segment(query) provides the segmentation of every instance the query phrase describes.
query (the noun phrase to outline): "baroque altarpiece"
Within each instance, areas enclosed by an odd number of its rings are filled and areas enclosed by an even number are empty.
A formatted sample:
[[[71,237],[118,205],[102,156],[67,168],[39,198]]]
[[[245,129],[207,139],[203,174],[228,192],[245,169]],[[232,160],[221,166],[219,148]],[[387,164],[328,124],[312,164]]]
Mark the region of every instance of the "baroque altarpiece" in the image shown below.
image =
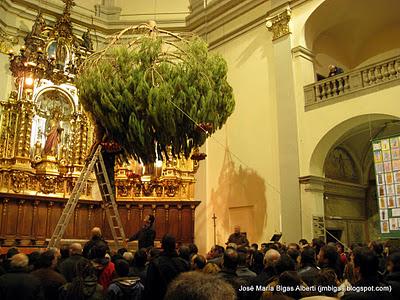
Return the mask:
[[[31,31],[24,39],[24,44],[17,53],[10,52],[10,69],[13,76],[15,89],[11,93],[8,99],[0,101],[0,246],[23,246],[32,247],[45,246],[53,231],[84,165],[94,138],[94,127],[80,105],[78,92],[73,82],[79,66],[93,50],[89,29],[80,37],[74,35],[70,15],[73,1],[65,0],[64,12],[51,27],[47,23],[39,11]],[[143,165],[134,161],[116,166],[115,177],[116,192],[119,211],[127,237],[141,228],[144,215],[151,213],[155,215],[156,239],[160,239],[166,233],[170,233],[177,237],[177,242],[193,242],[195,209],[199,202],[194,200],[195,173],[200,165],[197,160],[170,157],[151,165]],[[94,173],[87,184],[64,236],[65,240],[83,240],[88,238],[91,227],[100,226],[106,239],[112,239],[101,203],[101,198],[95,178]]]

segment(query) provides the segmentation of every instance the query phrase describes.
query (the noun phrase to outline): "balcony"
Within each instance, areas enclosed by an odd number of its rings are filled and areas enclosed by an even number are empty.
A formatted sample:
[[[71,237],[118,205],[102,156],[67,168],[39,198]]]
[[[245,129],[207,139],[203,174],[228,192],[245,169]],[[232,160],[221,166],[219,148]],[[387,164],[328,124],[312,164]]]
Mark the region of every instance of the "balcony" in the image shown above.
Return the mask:
[[[341,101],[354,98],[363,94],[372,92],[400,84],[400,55],[392,58],[370,65],[337,75],[317,82],[304,87],[305,99],[305,111],[309,110]]]

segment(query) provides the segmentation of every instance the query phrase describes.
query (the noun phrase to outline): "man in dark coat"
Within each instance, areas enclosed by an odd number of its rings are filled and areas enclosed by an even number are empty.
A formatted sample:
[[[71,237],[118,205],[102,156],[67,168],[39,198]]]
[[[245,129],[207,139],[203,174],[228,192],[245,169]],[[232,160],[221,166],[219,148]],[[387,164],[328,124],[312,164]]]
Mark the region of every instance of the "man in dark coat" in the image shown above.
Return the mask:
[[[249,242],[245,235],[244,234],[240,232],[240,226],[236,225],[234,228],[234,233],[233,233],[230,235],[226,244],[234,243],[235,244],[239,247],[244,246],[249,246]]]
[[[55,271],[59,254],[56,250],[51,249],[41,253],[40,258],[39,257],[40,268],[30,273],[41,281],[40,282],[44,297],[47,300],[58,299],[59,295],[59,288],[66,283],[64,276],[59,273]]]
[[[116,279],[115,277],[108,288],[107,293],[107,300],[123,300],[125,299],[136,300],[142,299],[143,292],[144,288],[141,282],[139,277],[132,277],[128,276],[129,272],[129,264],[125,259],[120,259],[115,262]]]
[[[41,291],[40,282],[36,277],[28,273],[27,274],[29,259],[24,253],[20,253],[13,256],[10,261],[10,268],[9,273],[0,276],[0,299],[3,300],[30,300],[43,299]]]
[[[67,282],[72,282],[72,281],[76,276],[76,267],[79,262],[87,259],[82,256],[82,245],[79,243],[74,243],[69,246],[70,256],[60,264],[58,268],[60,272],[65,278]]]
[[[138,249],[146,248],[150,247],[154,247],[154,241],[156,233],[154,229],[153,230],[153,226],[155,219],[153,215],[147,215],[144,220],[144,224],[142,228],[132,236],[130,237],[128,241],[131,241],[138,240]]]
[[[94,227],[91,232],[92,237],[91,238],[85,245],[83,249],[83,256],[86,258],[91,259],[90,254],[92,248],[97,247],[104,246],[108,248],[108,244],[107,243],[102,236],[101,229],[98,227]]]
[[[176,245],[175,237],[167,234],[162,238],[162,245],[163,251],[159,256],[149,263],[146,279],[144,294],[144,299],[150,300],[157,299],[163,299],[169,283],[182,272],[189,271],[187,264],[183,259],[179,257],[175,249]]]

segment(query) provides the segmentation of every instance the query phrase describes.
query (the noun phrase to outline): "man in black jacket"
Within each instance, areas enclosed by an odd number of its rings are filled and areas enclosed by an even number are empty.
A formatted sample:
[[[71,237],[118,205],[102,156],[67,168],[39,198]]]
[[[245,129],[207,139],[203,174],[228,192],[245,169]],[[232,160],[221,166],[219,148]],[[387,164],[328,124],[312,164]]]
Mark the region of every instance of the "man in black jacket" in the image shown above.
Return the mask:
[[[155,219],[153,215],[147,215],[144,220],[144,224],[142,228],[132,236],[130,237],[128,241],[131,241],[138,240],[138,249],[146,248],[150,247],[154,247],[154,241],[156,233],[154,229],[153,230],[153,226]]]
[[[77,264],[81,261],[86,261],[87,259],[82,256],[82,245],[79,243],[74,243],[69,246],[70,256],[60,264],[58,268],[60,272],[65,278],[68,282],[72,282],[73,279],[77,276],[76,272],[76,268]]]
[[[28,273],[28,258],[24,253],[20,253],[13,256],[10,261],[10,268],[9,273],[0,276],[0,300],[12,300],[16,299],[20,300],[43,299],[43,295],[41,291],[40,281],[34,276]]]
[[[183,259],[179,257],[175,249],[176,245],[175,237],[167,234],[162,238],[162,245],[163,251],[159,256],[149,263],[144,293],[144,299],[150,300],[157,299],[163,299],[169,283],[182,272],[189,271],[187,263]]]
[[[102,236],[101,229],[98,227],[94,227],[91,232],[92,237],[91,238],[85,245],[83,249],[83,256],[86,258],[91,259],[91,254],[90,256],[91,249],[95,247],[104,246],[108,249],[109,249],[107,242],[106,242]]]

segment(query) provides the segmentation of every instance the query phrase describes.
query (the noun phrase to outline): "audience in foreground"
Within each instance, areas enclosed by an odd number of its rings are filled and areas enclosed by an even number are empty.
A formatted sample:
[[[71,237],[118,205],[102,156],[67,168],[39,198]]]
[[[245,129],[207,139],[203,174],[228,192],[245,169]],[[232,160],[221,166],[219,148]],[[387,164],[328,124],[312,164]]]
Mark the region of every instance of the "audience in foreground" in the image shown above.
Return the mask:
[[[154,248],[140,249],[133,253],[123,247],[116,252],[110,251],[106,241],[102,238],[100,228],[95,228],[92,232],[92,238],[86,245],[84,251],[81,244],[75,243],[63,246],[64,258],[60,263],[60,250],[50,249],[25,255],[16,248],[10,248],[0,262],[0,300],[22,299],[89,300],[105,299],[154,300],[162,299],[173,300],[196,299],[200,300],[235,299],[243,300],[274,299],[322,299],[342,299],[346,300],[371,299],[387,300],[392,299],[400,299],[400,250],[390,243],[372,242],[368,245],[352,245],[349,249],[342,244],[327,243],[315,238],[310,245],[305,239],[287,245],[277,242],[263,243],[258,251],[258,245],[253,243],[250,247],[229,242],[226,248],[219,245],[214,245],[206,256],[201,255],[196,245],[177,245],[175,238],[169,234],[162,238],[162,250]]]

